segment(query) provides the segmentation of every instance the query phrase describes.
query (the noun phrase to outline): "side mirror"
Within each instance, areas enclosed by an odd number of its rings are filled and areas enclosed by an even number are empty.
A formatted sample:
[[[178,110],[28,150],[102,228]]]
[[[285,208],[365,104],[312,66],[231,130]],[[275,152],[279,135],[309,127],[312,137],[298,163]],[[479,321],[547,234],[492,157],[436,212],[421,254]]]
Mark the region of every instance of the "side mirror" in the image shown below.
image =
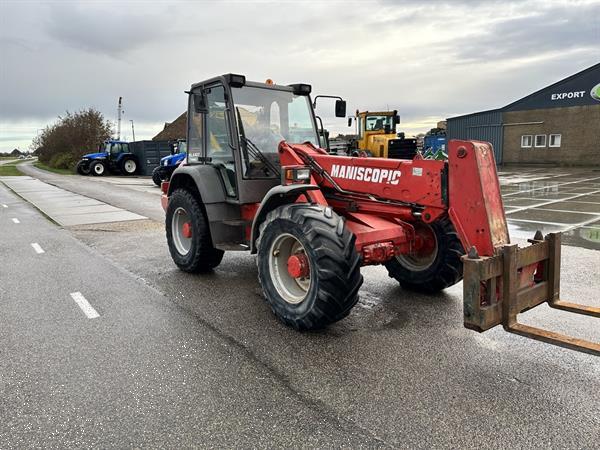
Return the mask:
[[[335,116],[338,117],[345,117],[346,115],[346,102],[343,100],[336,100],[335,105]]]
[[[348,127],[352,126],[352,117],[348,117]]]
[[[206,97],[203,93],[201,94],[192,94],[194,95],[193,99],[195,112],[199,114],[208,113],[208,108],[206,102]]]
[[[173,143],[169,143],[170,150],[170,154],[173,155],[175,154],[175,144]]]
[[[395,125],[400,124],[400,117],[399,115],[395,115],[393,120]]]

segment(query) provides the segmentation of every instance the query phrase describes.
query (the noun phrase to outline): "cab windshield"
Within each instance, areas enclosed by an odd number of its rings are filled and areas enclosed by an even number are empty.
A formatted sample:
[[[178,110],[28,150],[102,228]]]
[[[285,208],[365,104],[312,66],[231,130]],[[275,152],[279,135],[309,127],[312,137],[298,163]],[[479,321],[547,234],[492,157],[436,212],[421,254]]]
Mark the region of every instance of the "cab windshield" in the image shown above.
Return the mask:
[[[393,126],[393,115],[370,115],[366,117],[366,128],[365,126],[366,131],[383,131],[387,126],[391,130]]]
[[[309,142],[316,146],[320,146],[313,119],[309,97],[296,95],[288,91],[257,87],[245,86],[240,88],[232,88],[233,101],[235,106],[234,113],[237,122],[244,155],[245,175],[251,177],[260,175],[256,171],[262,172],[264,164],[280,165],[277,151],[279,143],[284,140],[289,143],[302,143]],[[261,154],[257,155],[253,149],[258,149]]]

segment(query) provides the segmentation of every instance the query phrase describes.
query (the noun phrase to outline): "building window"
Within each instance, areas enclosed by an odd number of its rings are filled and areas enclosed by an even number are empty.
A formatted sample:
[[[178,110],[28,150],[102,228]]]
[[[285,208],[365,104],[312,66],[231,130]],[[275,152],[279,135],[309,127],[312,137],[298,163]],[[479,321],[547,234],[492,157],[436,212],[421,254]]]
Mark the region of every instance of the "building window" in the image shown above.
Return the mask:
[[[522,135],[521,138],[521,148],[531,148],[532,146],[533,135]]]
[[[560,147],[561,145],[561,134],[553,134],[549,135],[549,147]]]
[[[535,147],[546,147],[546,135],[536,135],[535,138]]]

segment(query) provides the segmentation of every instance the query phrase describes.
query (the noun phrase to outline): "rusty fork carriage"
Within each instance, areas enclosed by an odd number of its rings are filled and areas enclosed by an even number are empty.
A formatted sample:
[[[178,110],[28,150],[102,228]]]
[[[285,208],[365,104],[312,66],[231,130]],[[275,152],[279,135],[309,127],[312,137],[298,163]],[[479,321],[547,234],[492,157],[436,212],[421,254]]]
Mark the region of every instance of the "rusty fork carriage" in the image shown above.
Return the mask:
[[[479,257],[474,247],[467,255],[463,256],[464,272],[464,324],[467,328],[482,332],[500,324],[508,331],[545,342],[595,355],[600,357],[600,344],[523,324],[517,321],[517,315],[543,303],[547,303],[550,307],[595,317],[600,317],[600,308],[567,302],[560,299],[560,282],[561,238],[560,233],[549,233],[545,238],[539,230],[533,239],[529,240],[532,245],[522,248],[515,244],[500,246],[496,255],[489,257]]]

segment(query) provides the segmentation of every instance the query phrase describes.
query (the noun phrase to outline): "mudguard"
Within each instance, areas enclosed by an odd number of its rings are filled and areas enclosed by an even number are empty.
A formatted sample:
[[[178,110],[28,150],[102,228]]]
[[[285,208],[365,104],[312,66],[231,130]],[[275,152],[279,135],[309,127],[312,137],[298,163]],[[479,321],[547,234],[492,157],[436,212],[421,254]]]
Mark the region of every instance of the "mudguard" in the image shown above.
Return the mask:
[[[250,244],[250,249],[252,254],[256,253],[257,249],[255,244],[259,234],[259,226],[269,212],[276,208],[285,204],[294,203],[300,195],[310,190],[320,190],[319,186],[311,184],[295,184],[286,186],[280,185],[274,187],[269,190],[262,201],[257,211],[252,224]]]
[[[185,165],[177,168],[173,173],[170,180],[168,195],[170,196],[174,189],[192,182],[197,189],[204,204],[221,203],[226,201],[226,197],[224,187],[220,189],[215,187],[222,187],[223,183],[221,177],[216,169],[211,165]]]

